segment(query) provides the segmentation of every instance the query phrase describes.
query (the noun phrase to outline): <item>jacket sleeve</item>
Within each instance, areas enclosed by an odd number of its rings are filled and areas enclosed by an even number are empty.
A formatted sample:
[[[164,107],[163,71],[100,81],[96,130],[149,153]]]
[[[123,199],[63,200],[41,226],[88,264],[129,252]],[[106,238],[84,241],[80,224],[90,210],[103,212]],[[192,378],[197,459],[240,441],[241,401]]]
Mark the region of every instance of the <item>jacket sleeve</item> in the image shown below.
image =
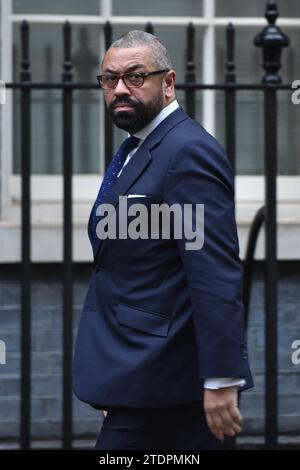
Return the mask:
[[[226,155],[214,138],[208,134],[202,139],[196,139],[181,147],[172,158],[165,181],[164,201],[169,205],[178,203],[184,212],[184,204],[191,204],[193,229],[201,230],[201,224],[197,218],[196,204],[204,205],[204,245],[197,249],[187,249],[187,242],[190,243],[185,234],[186,222],[183,227],[183,236],[176,240],[186,275],[190,292],[197,342],[199,373],[201,379],[220,377],[242,378],[246,380],[246,389],[253,385],[248,365],[246,339],[243,314],[242,293],[242,266],[239,256],[239,248],[235,218],[234,203],[233,174]]]

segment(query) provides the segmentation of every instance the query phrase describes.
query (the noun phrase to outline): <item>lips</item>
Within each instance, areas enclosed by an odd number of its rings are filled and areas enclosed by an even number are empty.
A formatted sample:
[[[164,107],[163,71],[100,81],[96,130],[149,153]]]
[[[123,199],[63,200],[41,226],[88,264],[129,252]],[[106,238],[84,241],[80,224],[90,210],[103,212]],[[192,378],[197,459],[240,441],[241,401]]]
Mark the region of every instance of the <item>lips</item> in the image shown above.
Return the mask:
[[[115,106],[114,108],[115,112],[117,110],[125,111],[126,110],[133,109],[133,106],[132,105],[124,104],[119,104]]]

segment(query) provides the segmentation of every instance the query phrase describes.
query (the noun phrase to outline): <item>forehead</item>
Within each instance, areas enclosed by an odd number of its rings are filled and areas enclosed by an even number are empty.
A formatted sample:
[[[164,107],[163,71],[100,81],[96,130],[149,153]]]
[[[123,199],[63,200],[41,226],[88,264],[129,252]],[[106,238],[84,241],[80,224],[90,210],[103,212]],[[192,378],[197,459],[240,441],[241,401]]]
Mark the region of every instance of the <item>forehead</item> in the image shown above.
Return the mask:
[[[153,67],[153,60],[151,56],[152,52],[150,48],[146,46],[138,46],[130,48],[110,48],[107,52],[103,60],[102,65],[102,71],[116,71],[120,73],[124,72],[131,67],[138,65],[142,68],[148,69],[149,67]]]

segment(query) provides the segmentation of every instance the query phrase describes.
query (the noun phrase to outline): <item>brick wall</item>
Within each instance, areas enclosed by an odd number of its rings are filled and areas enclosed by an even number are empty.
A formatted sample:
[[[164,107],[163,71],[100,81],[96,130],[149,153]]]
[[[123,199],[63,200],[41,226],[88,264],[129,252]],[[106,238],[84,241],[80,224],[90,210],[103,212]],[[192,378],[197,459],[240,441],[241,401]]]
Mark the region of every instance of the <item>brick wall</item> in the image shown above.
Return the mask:
[[[291,344],[296,339],[300,339],[300,276],[299,263],[282,263],[279,268],[278,305],[278,366],[279,370],[278,377],[279,403],[279,429],[282,434],[287,433],[300,435],[300,366],[293,365],[291,358],[292,353]],[[254,374],[255,388],[246,392],[242,396],[241,406],[244,417],[244,429],[250,433],[257,433],[263,431],[264,421],[264,372],[265,368],[264,359],[265,334],[264,323],[264,287],[261,266],[256,272],[251,301],[251,307],[249,320],[248,335],[250,362]]]
[[[61,438],[62,405],[62,287],[61,283],[62,275],[60,267],[55,266],[34,269],[32,287],[32,434],[33,438],[39,439],[50,438]],[[19,276],[19,266],[6,268],[1,267],[0,294],[0,338],[6,342],[6,365],[0,366],[0,440],[15,440],[19,434],[20,402],[20,290],[17,280]],[[101,413],[82,403],[74,396],[74,433],[76,437],[93,441],[95,436],[100,430],[102,419]],[[88,279],[88,268],[83,266],[76,269],[74,287],[74,339]],[[5,280],[5,271],[7,275]]]

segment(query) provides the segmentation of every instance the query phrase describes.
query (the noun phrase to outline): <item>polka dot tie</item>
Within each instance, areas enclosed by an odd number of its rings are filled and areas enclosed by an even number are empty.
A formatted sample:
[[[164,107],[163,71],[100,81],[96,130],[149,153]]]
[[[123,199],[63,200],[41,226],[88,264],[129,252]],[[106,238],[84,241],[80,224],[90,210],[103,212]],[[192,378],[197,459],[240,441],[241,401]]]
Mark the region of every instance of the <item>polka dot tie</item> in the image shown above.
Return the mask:
[[[91,231],[92,239],[97,239],[96,228],[97,224],[99,220],[100,216],[96,216],[96,211],[99,205],[105,201],[107,195],[114,185],[117,179],[118,179],[118,175],[123,166],[129,152],[135,148],[138,144],[140,140],[138,137],[131,136],[123,141],[119,149],[113,158],[106,172],[101,185],[97,198],[92,210],[91,219]]]

